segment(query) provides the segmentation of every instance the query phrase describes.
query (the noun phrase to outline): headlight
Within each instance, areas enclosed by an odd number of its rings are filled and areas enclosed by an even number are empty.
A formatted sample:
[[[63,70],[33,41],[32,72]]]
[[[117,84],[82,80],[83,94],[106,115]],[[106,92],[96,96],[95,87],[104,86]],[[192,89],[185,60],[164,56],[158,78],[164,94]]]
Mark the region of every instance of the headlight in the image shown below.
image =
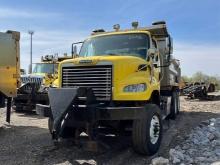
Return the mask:
[[[147,87],[145,83],[140,83],[142,84],[137,84],[129,85],[125,87],[124,87],[123,91],[126,92],[144,92],[145,91]]]
[[[59,85],[52,83],[50,87],[54,88],[58,88],[58,86]]]

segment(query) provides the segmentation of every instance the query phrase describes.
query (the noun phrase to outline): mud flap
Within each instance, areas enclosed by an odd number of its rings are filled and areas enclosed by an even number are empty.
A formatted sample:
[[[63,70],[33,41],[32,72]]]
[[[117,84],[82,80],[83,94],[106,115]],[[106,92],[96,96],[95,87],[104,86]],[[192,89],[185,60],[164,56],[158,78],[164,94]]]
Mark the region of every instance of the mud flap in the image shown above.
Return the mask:
[[[10,123],[11,115],[11,108],[12,98],[10,97],[8,98],[7,99],[7,104],[6,117],[6,122]]]
[[[5,97],[0,91],[0,108],[4,108],[5,106]]]

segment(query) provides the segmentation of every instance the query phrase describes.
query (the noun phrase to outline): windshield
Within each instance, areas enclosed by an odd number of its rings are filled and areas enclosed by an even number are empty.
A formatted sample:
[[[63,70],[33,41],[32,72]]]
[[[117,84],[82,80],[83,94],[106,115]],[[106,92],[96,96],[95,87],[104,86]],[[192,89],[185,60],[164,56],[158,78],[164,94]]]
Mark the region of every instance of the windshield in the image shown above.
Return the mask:
[[[58,64],[54,64],[44,63],[37,63],[36,65],[35,63],[33,69],[34,67],[33,72],[34,73],[47,73],[51,74],[55,73],[58,67]]]
[[[108,35],[104,36],[96,37],[86,40],[82,46],[80,53],[80,56],[85,56],[83,57],[92,56],[115,55],[127,55],[139,57],[145,59],[146,59],[147,51],[149,47],[149,38],[147,34],[136,33],[132,33],[133,34]]]

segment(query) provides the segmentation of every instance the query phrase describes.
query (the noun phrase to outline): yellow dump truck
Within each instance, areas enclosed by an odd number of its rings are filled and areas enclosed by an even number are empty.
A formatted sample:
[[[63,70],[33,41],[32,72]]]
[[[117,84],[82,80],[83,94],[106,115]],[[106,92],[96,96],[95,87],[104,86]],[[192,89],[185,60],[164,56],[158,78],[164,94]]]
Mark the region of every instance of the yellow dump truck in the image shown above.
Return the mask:
[[[6,100],[7,100],[7,116],[6,121],[10,123],[10,118],[11,102],[13,96],[14,98],[17,94],[17,87],[19,86],[20,82],[20,49],[19,41],[20,39],[20,33],[15,31],[7,31],[6,33],[0,32],[0,108],[4,108]]]
[[[31,74],[23,75],[21,75],[21,85],[18,89],[18,93],[16,97],[14,97],[13,102],[13,108],[14,108],[16,112],[23,111],[30,111],[34,110],[37,103],[46,104],[49,102],[48,97],[47,91],[48,87],[54,87],[58,86],[57,81],[57,77],[58,63],[64,60],[73,58],[64,53],[64,56],[60,57],[57,56],[59,55],[46,55],[41,57],[41,62],[33,64],[33,70]]]
[[[102,29],[95,30],[90,37],[83,41],[81,49],[77,58],[60,62],[58,70],[58,74],[59,88],[49,88],[49,97],[50,105],[37,105],[37,112],[42,115],[49,117],[48,125],[53,139],[56,140],[60,138],[74,138],[76,143],[84,146],[88,149],[96,150],[103,143],[99,143],[102,136],[114,136],[127,135],[131,134],[132,138],[133,147],[135,151],[141,154],[151,155],[156,153],[159,149],[162,137],[162,120],[167,119],[174,119],[179,111],[179,93],[180,69],[179,61],[174,58],[172,54],[172,39],[168,33],[166,23],[163,21],[153,23],[151,27],[138,27],[138,22],[132,22],[132,29],[121,30],[119,25],[114,25],[114,31],[107,32]],[[81,135],[82,131],[88,135],[88,140],[80,144]]]

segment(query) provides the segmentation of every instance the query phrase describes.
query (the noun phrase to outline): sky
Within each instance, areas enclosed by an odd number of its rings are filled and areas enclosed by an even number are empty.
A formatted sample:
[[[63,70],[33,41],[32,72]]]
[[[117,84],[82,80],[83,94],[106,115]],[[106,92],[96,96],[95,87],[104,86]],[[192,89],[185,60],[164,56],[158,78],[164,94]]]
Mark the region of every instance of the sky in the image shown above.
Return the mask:
[[[166,20],[168,29],[173,38],[174,46],[174,50],[173,55],[181,61],[182,75],[192,76],[196,71],[201,71],[209,75],[220,75],[220,0],[128,0],[98,0],[94,1],[88,0],[26,0],[12,1],[0,0],[0,31],[12,30],[21,31],[21,37],[20,43],[21,49],[21,67],[27,69],[30,59],[30,36],[27,31],[34,30],[33,41],[33,62],[39,62],[42,55],[59,53],[60,55],[64,53],[71,54],[71,43],[83,40],[91,34],[92,30],[99,28],[111,31],[114,24],[120,24],[121,29],[130,28],[133,21],[138,21],[141,27],[148,26],[153,22],[159,20]]]

